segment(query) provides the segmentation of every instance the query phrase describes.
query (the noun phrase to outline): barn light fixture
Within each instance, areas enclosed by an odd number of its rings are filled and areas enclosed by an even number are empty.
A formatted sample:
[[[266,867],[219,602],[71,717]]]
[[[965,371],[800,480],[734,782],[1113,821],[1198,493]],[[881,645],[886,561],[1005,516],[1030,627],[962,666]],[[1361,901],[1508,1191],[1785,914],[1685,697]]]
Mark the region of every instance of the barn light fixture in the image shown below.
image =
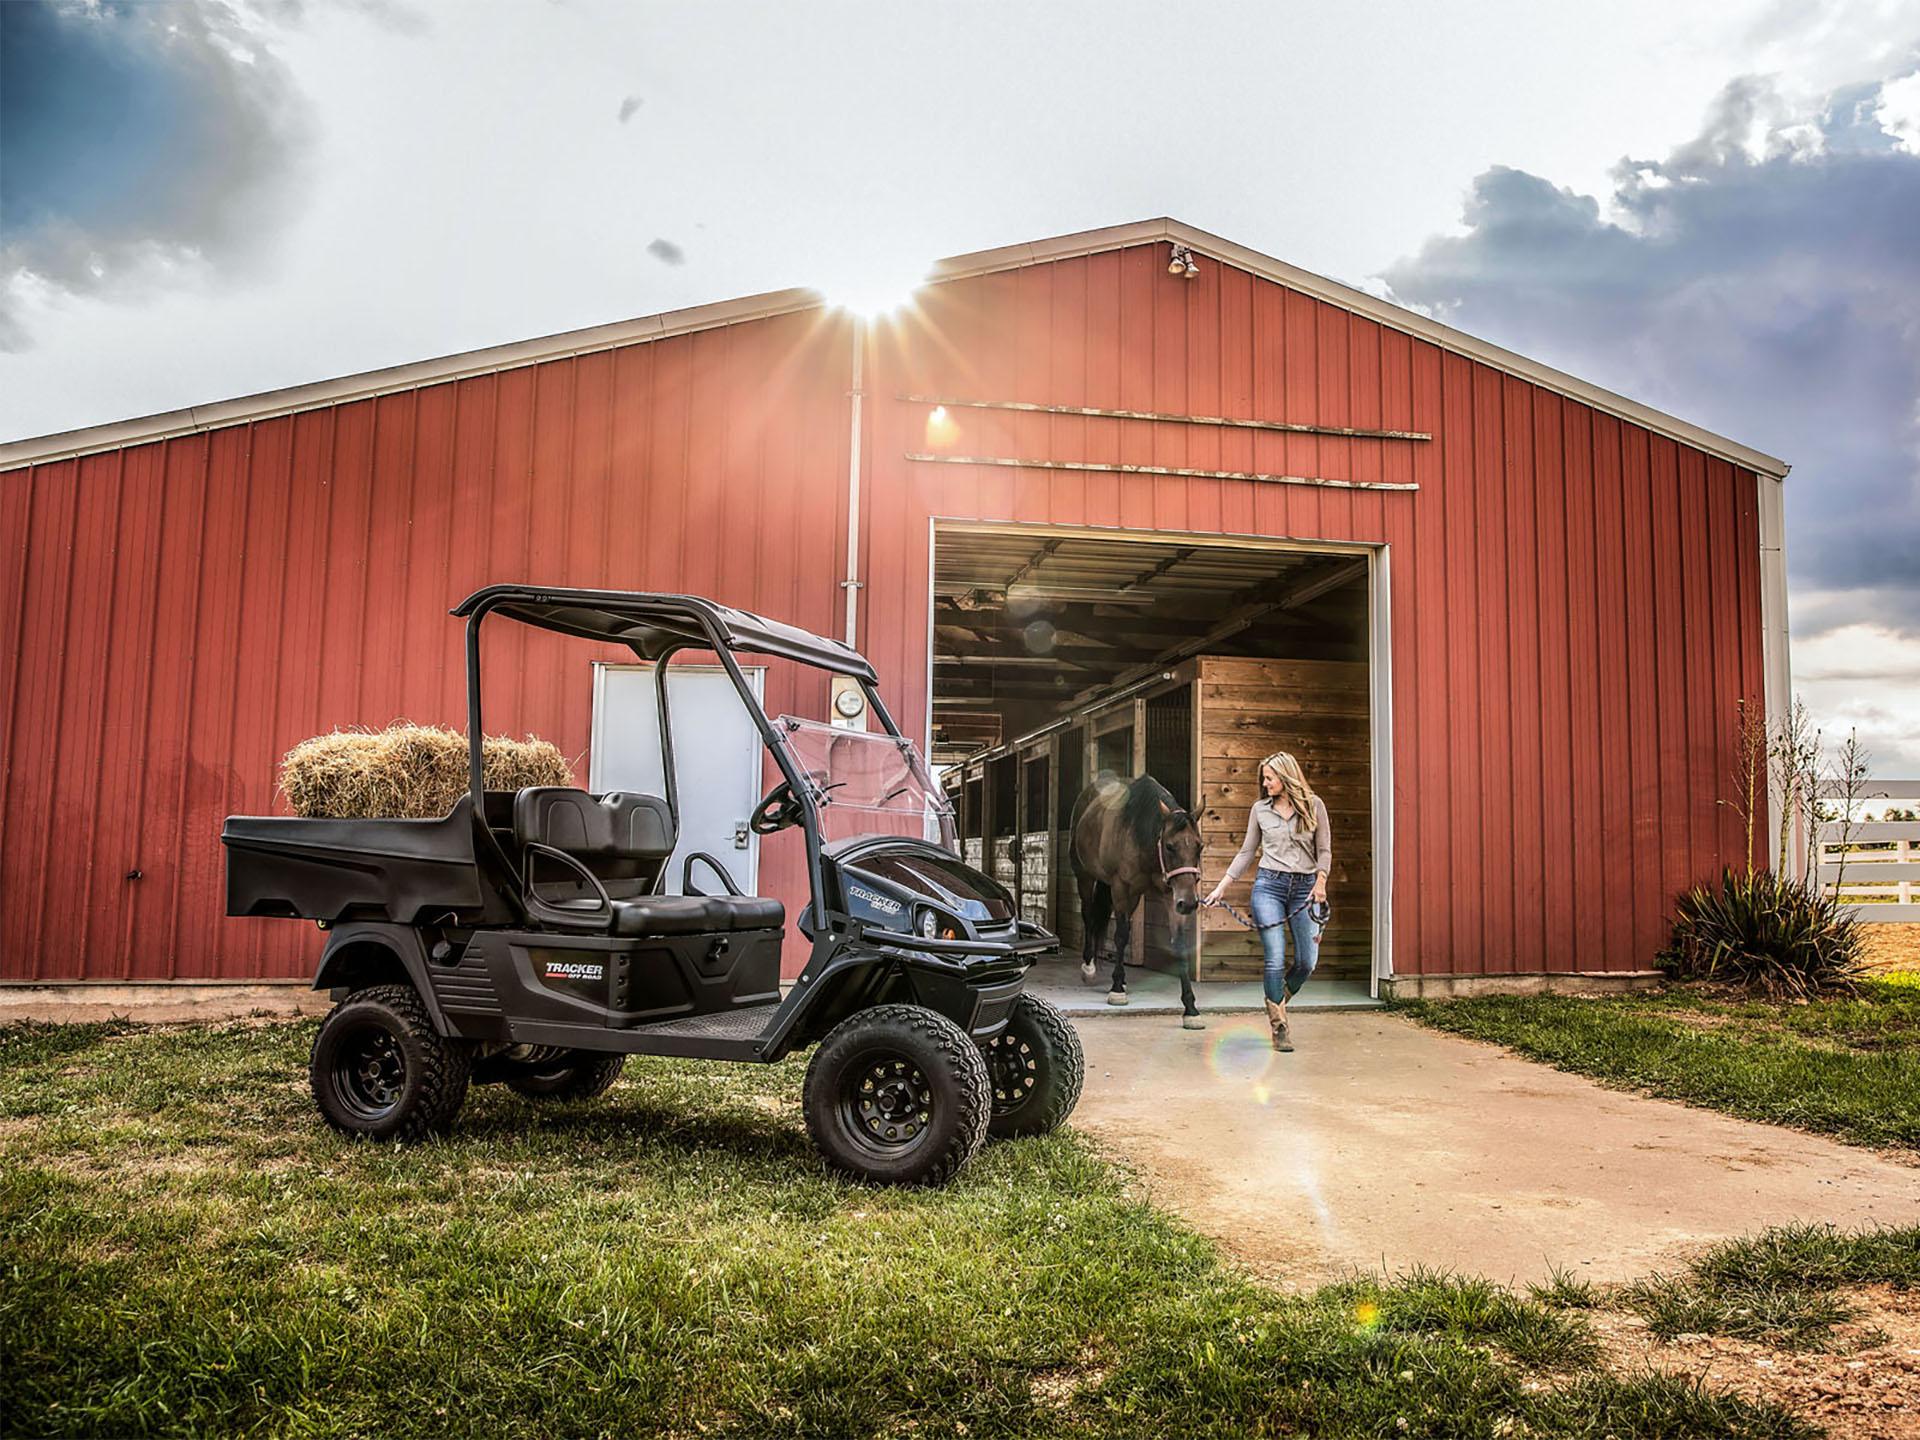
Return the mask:
[[[1172,246],[1168,269],[1169,275],[1180,276],[1190,280],[1197,277],[1199,270],[1196,260],[1190,248],[1175,242]]]

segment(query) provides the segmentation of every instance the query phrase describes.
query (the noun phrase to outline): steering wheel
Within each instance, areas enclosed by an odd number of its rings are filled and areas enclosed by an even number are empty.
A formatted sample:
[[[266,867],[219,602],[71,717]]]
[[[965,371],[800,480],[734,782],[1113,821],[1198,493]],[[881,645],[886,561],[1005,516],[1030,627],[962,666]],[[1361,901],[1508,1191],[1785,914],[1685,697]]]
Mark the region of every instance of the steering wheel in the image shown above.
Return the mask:
[[[799,823],[803,815],[802,807],[787,781],[782,779],[757,805],[749,820],[749,827],[753,833],[766,836]]]

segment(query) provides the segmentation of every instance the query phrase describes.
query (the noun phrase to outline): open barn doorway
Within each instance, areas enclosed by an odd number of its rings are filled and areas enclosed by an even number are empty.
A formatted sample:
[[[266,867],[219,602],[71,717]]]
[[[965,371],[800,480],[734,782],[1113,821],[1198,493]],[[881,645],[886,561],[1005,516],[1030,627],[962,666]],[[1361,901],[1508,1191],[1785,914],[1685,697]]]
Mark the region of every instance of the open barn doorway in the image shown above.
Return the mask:
[[[1084,938],[1072,868],[1069,817],[1081,789],[1103,769],[1124,777],[1150,773],[1199,819],[1204,839],[1203,889],[1223,875],[1245,832],[1262,758],[1279,749],[1295,754],[1329,809],[1336,855],[1328,892],[1333,909],[1314,983],[1322,999],[1371,997],[1386,971],[1384,897],[1374,862],[1387,828],[1379,811],[1385,690],[1375,683],[1376,621],[1384,612],[1384,556],[1366,549],[1162,534],[1096,532],[941,522],[934,532],[930,751],[959,813],[963,848],[1018,896],[1023,913],[1061,934],[1065,964],[1077,963]],[[1151,902],[1135,917],[1132,953],[1150,969],[1171,970],[1190,954],[1199,981],[1255,981],[1261,972],[1259,939],[1221,910],[1188,921]],[[1245,877],[1227,897],[1245,914]]]

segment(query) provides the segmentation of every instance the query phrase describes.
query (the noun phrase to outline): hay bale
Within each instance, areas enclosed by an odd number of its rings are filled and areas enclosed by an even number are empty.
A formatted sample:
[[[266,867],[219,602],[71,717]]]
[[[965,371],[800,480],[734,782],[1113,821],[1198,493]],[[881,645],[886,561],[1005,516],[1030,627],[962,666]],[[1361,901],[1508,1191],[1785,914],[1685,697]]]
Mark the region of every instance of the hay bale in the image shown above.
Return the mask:
[[[440,818],[469,790],[468,743],[465,734],[448,728],[396,722],[381,730],[354,728],[308,739],[290,749],[280,764],[280,788],[296,815],[306,818]],[[487,789],[511,791],[532,786],[570,786],[575,783],[570,767],[556,745],[532,736],[522,740],[489,735],[483,745],[484,782]]]

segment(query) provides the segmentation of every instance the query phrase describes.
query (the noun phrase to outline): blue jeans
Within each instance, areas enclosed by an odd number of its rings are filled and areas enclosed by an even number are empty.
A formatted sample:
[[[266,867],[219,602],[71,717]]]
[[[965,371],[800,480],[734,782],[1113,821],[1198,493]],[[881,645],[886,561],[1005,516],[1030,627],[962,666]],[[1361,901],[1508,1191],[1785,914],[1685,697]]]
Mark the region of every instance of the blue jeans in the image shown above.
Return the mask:
[[[1316,876],[1311,873],[1259,869],[1252,888],[1251,910],[1256,923],[1265,928],[1258,930],[1264,953],[1264,991],[1267,1000],[1278,1004],[1298,991],[1316,967],[1320,928],[1308,917],[1307,908]],[[1285,933],[1292,932],[1293,963],[1287,964]]]

